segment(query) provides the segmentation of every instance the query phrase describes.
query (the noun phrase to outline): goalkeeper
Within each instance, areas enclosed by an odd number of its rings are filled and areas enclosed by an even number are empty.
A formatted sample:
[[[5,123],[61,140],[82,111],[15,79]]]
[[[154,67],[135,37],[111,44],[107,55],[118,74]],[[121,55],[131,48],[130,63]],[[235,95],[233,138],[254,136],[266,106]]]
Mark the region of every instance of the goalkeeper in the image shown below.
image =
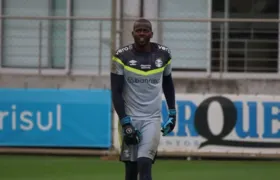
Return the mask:
[[[159,44],[150,41],[153,35],[151,22],[145,19],[138,19],[134,24],[132,34],[134,39],[134,43],[117,50],[112,60],[111,69],[111,87],[113,104],[120,120],[122,139],[120,161],[125,162],[125,180],[137,180],[138,173],[141,180],[152,180],[152,164],[154,163],[161,134],[165,136],[173,130],[176,122],[175,93],[171,72],[171,55],[168,48]],[[161,127],[161,117],[162,93],[164,93],[169,110],[169,117],[164,117],[165,121]]]

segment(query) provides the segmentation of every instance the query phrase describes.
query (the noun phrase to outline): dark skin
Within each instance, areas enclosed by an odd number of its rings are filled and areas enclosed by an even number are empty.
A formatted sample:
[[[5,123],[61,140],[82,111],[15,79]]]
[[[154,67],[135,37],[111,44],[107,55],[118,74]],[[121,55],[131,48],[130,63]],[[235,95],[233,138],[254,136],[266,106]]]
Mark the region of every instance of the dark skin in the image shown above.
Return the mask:
[[[149,52],[151,49],[150,40],[153,36],[152,27],[151,23],[147,20],[139,20],[135,22],[134,25],[132,33],[132,35],[134,39],[135,49],[136,47],[137,51],[145,52]]]

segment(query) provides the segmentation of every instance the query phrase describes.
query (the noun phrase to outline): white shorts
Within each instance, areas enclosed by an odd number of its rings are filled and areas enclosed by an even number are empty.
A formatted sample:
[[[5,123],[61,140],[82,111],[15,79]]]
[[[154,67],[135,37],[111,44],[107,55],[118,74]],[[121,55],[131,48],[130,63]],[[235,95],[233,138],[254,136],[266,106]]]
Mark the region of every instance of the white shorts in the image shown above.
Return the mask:
[[[131,145],[127,146],[123,141],[121,135],[121,148],[120,161],[132,161],[132,162],[137,160],[137,158],[144,157],[150,158],[154,161],[155,159],[160,140],[161,134],[161,121],[158,119],[154,120],[140,120],[132,121],[132,125],[140,131],[142,135],[140,143],[137,145]],[[122,130],[120,126],[119,128],[119,132],[123,131]]]

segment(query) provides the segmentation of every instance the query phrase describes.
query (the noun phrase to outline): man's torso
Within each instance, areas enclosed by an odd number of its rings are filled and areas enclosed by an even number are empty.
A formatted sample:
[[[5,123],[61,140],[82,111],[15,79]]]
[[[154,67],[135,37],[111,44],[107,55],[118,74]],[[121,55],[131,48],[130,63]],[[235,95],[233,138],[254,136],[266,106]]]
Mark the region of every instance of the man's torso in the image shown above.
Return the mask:
[[[123,97],[125,102],[125,106],[126,114],[131,116],[133,119],[137,120],[160,119],[161,114],[162,96],[162,79],[163,73],[171,57],[169,56],[168,49],[165,47],[155,43],[153,43],[153,51],[148,53],[139,53],[134,50],[132,45],[129,45],[117,51],[121,60],[124,65],[124,86]]]

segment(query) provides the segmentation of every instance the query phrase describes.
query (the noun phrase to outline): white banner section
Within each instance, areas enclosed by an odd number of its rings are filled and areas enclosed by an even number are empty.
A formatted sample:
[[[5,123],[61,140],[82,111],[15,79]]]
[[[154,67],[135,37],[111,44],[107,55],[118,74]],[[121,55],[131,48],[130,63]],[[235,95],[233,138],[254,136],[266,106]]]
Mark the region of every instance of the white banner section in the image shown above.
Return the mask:
[[[161,138],[160,144],[157,151],[161,155],[176,155],[180,156],[191,155],[209,155],[238,156],[270,156],[275,157],[280,154],[280,96],[250,95],[239,95],[191,94],[176,94],[177,114],[177,123],[173,133],[167,136]],[[120,151],[120,144],[118,138],[118,119],[115,112],[114,135],[114,147]],[[166,101],[164,99],[162,105],[162,118],[164,122],[167,117]]]

